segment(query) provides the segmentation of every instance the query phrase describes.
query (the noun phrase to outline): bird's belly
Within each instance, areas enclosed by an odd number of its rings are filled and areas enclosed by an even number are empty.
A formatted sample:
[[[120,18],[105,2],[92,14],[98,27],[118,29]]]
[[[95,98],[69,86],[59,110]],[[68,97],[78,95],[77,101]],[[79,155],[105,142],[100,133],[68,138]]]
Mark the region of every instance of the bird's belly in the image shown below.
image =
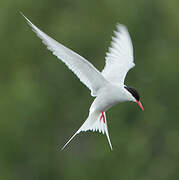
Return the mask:
[[[95,99],[92,104],[90,108],[90,112],[93,111],[91,112],[98,111],[106,111],[110,108],[116,104],[120,102],[118,98],[112,95],[110,96],[109,94],[105,96],[100,96]]]

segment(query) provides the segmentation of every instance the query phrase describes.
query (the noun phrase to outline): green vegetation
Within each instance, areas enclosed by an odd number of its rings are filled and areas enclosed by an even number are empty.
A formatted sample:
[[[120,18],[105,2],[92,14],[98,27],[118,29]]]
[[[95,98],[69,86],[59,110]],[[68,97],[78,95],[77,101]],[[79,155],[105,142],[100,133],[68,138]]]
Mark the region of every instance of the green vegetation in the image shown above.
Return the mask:
[[[178,81],[179,73],[179,12],[179,0],[170,1],[164,0],[137,1],[123,0],[56,0],[52,1],[46,0],[31,0],[27,1],[21,0],[0,0],[0,38],[1,42],[0,61],[0,143],[0,180],[67,180],[71,179],[100,180],[179,180],[179,122],[178,117],[179,97],[179,85]],[[135,103],[123,103],[116,106],[107,112],[109,131],[114,149],[111,153],[106,136],[96,133],[82,133],[75,138],[63,152],[59,150],[73,133],[77,130],[87,117],[90,105],[93,100],[88,89],[79,81],[67,67],[51,54],[31,30],[19,12],[23,12],[32,22],[45,32],[63,44],[85,57],[99,69],[103,70],[105,53],[110,43],[112,33],[117,22],[127,25],[133,42],[136,67],[129,72],[125,84],[135,86],[141,96],[145,111],[141,111]]]

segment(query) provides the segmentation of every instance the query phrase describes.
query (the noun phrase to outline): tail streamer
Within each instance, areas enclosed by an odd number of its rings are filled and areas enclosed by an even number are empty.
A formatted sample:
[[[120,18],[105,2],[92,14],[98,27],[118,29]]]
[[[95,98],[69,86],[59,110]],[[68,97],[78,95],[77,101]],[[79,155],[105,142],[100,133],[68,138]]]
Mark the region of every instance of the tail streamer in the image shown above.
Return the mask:
[[[89,115],[87,119],[74,135],[73,135],[61,149],[61,150],[65,150],[64,149],[71,141],[75,136],[81,132],[85,132],[89,130],[94,131],[92,132],[97,131],[99,131],[101,133],[106,134],[111,150],[113,149],[112,146],[109,135],[108,131],[106,115],[105,112],[94,112],[90,114]]]

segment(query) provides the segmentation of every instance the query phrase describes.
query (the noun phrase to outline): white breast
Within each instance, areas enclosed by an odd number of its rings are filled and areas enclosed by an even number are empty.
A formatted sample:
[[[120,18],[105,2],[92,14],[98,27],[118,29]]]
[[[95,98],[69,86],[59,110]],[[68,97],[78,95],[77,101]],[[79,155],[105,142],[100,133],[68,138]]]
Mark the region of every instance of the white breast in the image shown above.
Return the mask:
[[[122,102],[128,100],[128,94],[126,92],[125,87],[124,89],[123,85],[109,84],[111,85],[106,86],[95,99],[92,104],[90,108],[90,112],[99,111],[105,111],[107,110],[116,104],[120,102]]]

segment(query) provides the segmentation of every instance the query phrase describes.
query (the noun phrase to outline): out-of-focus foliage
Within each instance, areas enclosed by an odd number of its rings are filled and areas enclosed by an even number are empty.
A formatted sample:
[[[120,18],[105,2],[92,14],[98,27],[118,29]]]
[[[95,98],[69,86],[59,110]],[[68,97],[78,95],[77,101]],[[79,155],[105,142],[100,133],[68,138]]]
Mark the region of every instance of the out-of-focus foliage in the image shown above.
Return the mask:
[[[7,180],[53,180],[82,179],[89,180],[93,179],[114,180],[179,180],[179,122],[178,118],[179,96],[179,85],[178,81],[179,73],[179,0],[152,0],[148,1],[140,0],[136,1],[124,0],[32,0],[0,0],[0,38],[1,42],[0,61],[0,149],[0,179]],[[89,107],[93,100],[88,90],[56,57],[51,54],[34,34],[25,22],[19,11],[23,12],[37,26],[63,44],[69,47],[86,58],[102,71],[104,64],[104,57],[111,40],[111,36],[117,22],[127,25],[133,41],[136,67],[129,72],[125,84],[135,86],[140,93],[145,110],[143,113],[134,103],[125,103],[117,105],[107,112],[109,130],[114,149],[111,153],[106,137],[98,133],[80,133],[64,151],[60,153],[59,149],[79,127],[87,117]]]

